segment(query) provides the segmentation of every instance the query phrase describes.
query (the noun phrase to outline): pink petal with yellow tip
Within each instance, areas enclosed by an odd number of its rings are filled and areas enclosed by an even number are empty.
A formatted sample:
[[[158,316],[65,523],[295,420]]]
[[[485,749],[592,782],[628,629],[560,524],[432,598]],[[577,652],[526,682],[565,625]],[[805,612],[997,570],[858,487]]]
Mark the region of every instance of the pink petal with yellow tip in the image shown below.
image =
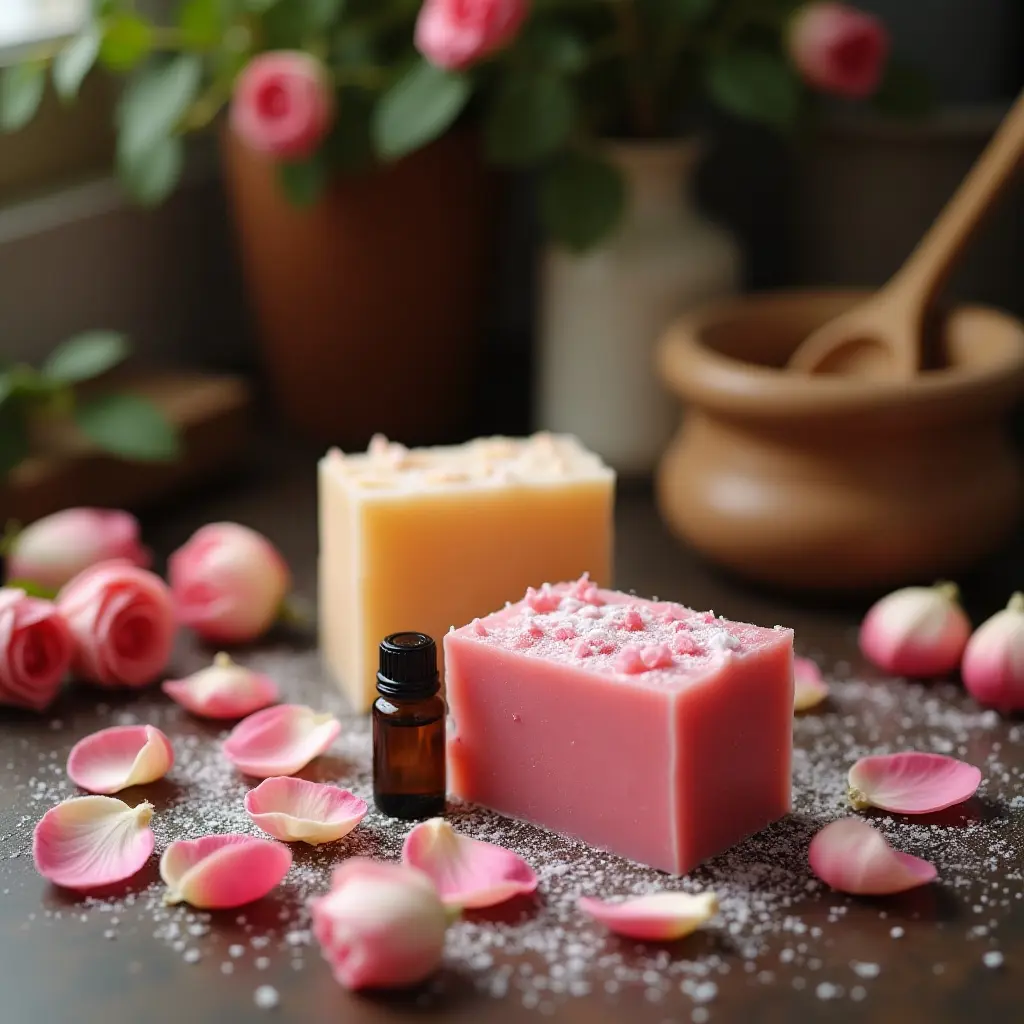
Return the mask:
[[[800,657],[794,657],[794,711],[798,712],[810,709],[826,699],[829,692],[828,687],[824,680],[819,666],[811,659]]]
[[[274,889],[283,879],[291,866],[292,855],[288,847],[266,839],[237,834],[207,836],[196,840],[172,842],[160,860],[160,875],[169,888],[163,899],[166,904],[188,903],[200,909],[223,909],[236,907],[258,900]]]
[[[33,838],[33,856],[37,871],[54,884],[80,891],[87,891],[120,882],[138,873],[154,849],[154,835],[149,826],[154,806],[145,802],[133,807],[110,796],[84,796],[70,799],[47,811],[36,827]]]
[[[836,890],[855,895],[884,895],[898,893],[930,883],[937,877],[937,871],[931,863],[893,849],[881,833],[866,822],[857,818],[846,818],[831,823],[816,834],[811,843],[808,858],[811,869],[820,879]]]
[[[247,717],[234,728],[222,746],[225,755],[244,774],[258,778],[293,775],[327,750],[340,732],[340,723],[330,713],[318,713],[306,706],[289,704],[267,708]]]
[[[168,737],[156,727],[146,725],[112,727],[98,731],[85,737],[72,748],[67,763],[67,772],[72,781],[81,788],[97,794],[112,794],[132,786],[148,784],[162,778],[173,766],[174,754]]]
[[[407,865],[418,869],[430,878],[446,906],[470,909],[492,906],[518,895],[532,893],[538,885],[535,873],[521,857],[503,847],[460,835],[443,819],[435,818],[414,827],[404,841],[401,860]]]
[[[579,909],[604,925],[617,934],[641,940],[668,941],[679,939],[691,933],[716,915],[718,911],[718,900],[714,893],[691,894],[682,892],[661,892],[618,901],[609,901],[582,896],[578,902]]]
[[[977,767],[944,755],[919,752],[904,752],[895,754],[864,757],[854,764],[848,775],[850,804],[856,809],[875,807],[895,813],[920,814],[936,812],[963,802],[975,794],[981,781],[981,772]]]
[[[268,677],[237,664],[226,653],[218,653],[213,664],[183,679],[164,681],[162,688],[167,695],[194,715],[216,719],[235,719],[242,718],[277,702],[279,698],[278,686]]]
[[[288,777],[268,778],[245,796],[245,809],[257,826],[275,838],[287,842],[301,841],[314,845],[335,841],[349,834],[364,818],[368,809],[367,803],[349,791],[334,786]]]

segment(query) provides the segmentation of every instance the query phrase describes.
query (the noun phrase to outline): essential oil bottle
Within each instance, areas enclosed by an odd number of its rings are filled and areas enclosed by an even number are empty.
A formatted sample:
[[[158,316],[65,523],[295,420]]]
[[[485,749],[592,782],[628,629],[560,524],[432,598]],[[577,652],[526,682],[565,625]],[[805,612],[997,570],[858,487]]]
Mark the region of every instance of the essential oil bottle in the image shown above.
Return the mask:
[[[391,817],[413,819],[439,816],[444,812],[446,792],[445,739],[446,706],[440,695],[436,642],[430,637],[419,632],[399,632],[386,637],[379,646],[378,696],[372,708],[374,803],[381,812]]]

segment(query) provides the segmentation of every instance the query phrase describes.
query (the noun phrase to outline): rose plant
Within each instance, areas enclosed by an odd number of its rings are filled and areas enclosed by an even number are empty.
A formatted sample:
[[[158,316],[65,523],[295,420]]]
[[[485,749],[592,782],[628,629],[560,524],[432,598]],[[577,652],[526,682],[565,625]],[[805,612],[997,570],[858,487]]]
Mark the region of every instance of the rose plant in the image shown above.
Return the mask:
[[[624,207],[625,183],[602,154],[601,141],[609,137],[662,138],[690,128],[683,113],[705,100],[733,115],[784,129],[801,122],[820,93],[885,103],[920,94],[895,85],[907,76],[889,62],[886,30],[876,18],[842,3],[757,0],[180,0],[173,19],[158,21],[145,17],[132,0],[94,0],[89,21],[74,39],[39,48],[0,80],[0,127],[15,131],[32,119],[50,78],[58,95],[70,100],[95,64],[128,78],[117,112],[119,170],[131,193],[144,202],[157,203],[171,192],[182,169],[184,133],[210,125],[228,105],[232,127],[248,144],[279,162],[282,185],[296,202],[312,202],[333,173],[398,159],[431,142],[467,115],[477,120],[486,157],[496,165],[538,172],[541,220],[553,238],[579,251],[600,242],[614,227]]]

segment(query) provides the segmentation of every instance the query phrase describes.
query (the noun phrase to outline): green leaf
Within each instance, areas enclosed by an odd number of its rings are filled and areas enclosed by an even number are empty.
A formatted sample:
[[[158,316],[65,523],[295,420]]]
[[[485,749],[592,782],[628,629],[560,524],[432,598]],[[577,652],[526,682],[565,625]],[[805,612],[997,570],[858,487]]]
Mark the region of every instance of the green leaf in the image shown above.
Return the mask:
[[[0,481],[27,457],[30,451],[30,445],[27,426],[23,410],[16,403],[5,403],[0,409]]]
[[[30,122],[38,110],[44,96],[46,77],[46,70],[42,64],[32,62],[13,66],[2,69],[0,80],[0,129],[9,132],[18,131]]]
[[[5,371],[0,376],[0,408],[14,392],[14,380],[13,375],[9,372]]]
[[[117,165],[120,179],[128,192],[137,203],[146,206],[157,206],[170,196],[179,182],[184,165],[184,143],[181,137],[171,135],[158,140],[144,149],[135,152],[119,146]]]
[[[221,41],[224,29],[224,6],[221,0],[183,0],[178,12],[178,26],[187,47],[199,49],[213,48]]]
[[[304,4],[309,27],[314,31],[319,31],[331,27],[340,17],[345,6],[346,0],[304,0]]]
[[[4,580],[3,587],[8,588],[21,590],[28,596],[42,598],[50,601],[56,597],[58,592],[56,588],[48,587],[39,584],[27,579]]]
[[[413,151],[441,136],[455,121],[469,100],[472,87],[469,79],[460,74],[450,73],[421,60],[384,95],[376,108],[373,129],[377,152],[386,159],[396,159]]]
[[[70,101],[76,97],[83,81],[93,67],[99,54],[101,36],[95,25],[89,25],[60,51],[54,60],[52,71],[52,76],[56,92],[63,101]]]
[[[159,409],[146,399],[130,394],[108,394],[82,403],[75,409],[74,418],[80,430],[100,448],[121,458],[137,461],[164,462],[173,460],[180,455],[180,445],[174,428]]]
[[[576,106],[574,93],[564,79],[553,73],[512,72],[502,84],[488,112],[484,128],[485,147],[489,157],[496,162],[513,165],[528,165],[556,151],[568,137],[574,125]]]
[[[912,66],[894,59],[887,66],[885,75],[879,89],[871,101],[873,108],[885,116],[899,119],[914,120],[927,116],[933,109],[936,101],[934,84],[930,77]]]
[[[120,130],[118,148],[133,156],[144,152],[165,140],[171,134],[198,94],[202,80],[202,63],[199,55],[184,53],[168,61],[151,65],[142,71],[132,80],[121,99],[117,114]]]
[[[278,165],[278,175],[281,185],[292,204],[301,208],[312,206],[320,198],[329,179],[329,173],[323,160],[315,157],[307,161],[285,163]]]
[[[107,68],[119,72],[130,71],[152,52],[154,40],[153,30],[146,20],[129,11],[115,13],[106,21],[99,53],[99,59]]]
[[[540,210],[543,223],[553,239],[575,252],[581,252],[594,246],[611,232],[622,216],[626,203],[626,187],[624,179],[615,167],[596,156],[571,152],[545,170],[540,186]]]
[[[712,58],[707,70],[707,85],[712,97],[722,108],[739,117],[762,122],[777,127],[785,127],[793,123],[798,112],[801,88],[795,73],[781,54],[749,48],[723,52]]]
[[[42,366],[42,374],[50,379],[67,383],[76,383],[96,377],[109,370],[124,360],[130,351],[125,335],[111,331],[96,330],[82,333],[65,341],[52,352]]]
[[[522,44],[524,50],[529,56],[531,63],[543,69],[570,74],[580,71],[586,66],[588,54],[585,44],[576,34],[559,26],[544,24],[537,26],[524,37]]]

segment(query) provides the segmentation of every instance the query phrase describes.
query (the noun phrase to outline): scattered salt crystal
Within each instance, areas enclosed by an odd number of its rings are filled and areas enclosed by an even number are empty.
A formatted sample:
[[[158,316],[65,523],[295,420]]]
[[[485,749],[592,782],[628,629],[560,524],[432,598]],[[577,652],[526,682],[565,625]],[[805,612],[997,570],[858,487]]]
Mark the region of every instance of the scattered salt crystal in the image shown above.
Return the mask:
[[[695,1024],[705,1024],[710,1018],[710,1012],[706,1007],[700,1006],[695,1008],[694,1008],[691,1014],[691,1021]]]
[[[272,1009],[277,1007],[279,1003],[279,993],[275,987],[268,985],[264,985],[258,987],[254,992],[254,1001],[256,1006],[261,1009]]]
[[[837,986],[831,983],[825,982],[819,983],[815,991],[818,998],[822,1000],[830,1000],[838,997],[841,993],[841,989]]]
[[[890,929],[890,934],[892,938],[900,938],[904,936],[905,932],[903,928],[899,926],[895,926]]]
[[[183,955],[183,959],[186,963],[193,964],[197,963],[201,958],[201,954],[199,949],[193,947],[186,950]]]
[[[867,991],[862,985],[856,985],[851,988],[850,993],[850,997],[853,1001],[858,1002],[864,1000],[867,995]]]
[[[1004,956],[999,950],[990,950],[983,955],[982,960],[985,966],[991,969],[997,969],[1003,965],[1004,961]]]
[[[229,961],[221,962],[220,969],[222,973],[227,975],[233,973],[234,969],[234,964]]]
[[[255,958],[254,965],[257,970],[266,970],[270,965],[270,959],[265,956]]]
[[[245,947],[240,944],[232,944],[228,949],[229,955],[234,958],[238,958],[244,955],[245,951]]]
[[[880,966],[876,963],[852,961],[850,966],[858,976],[865,979],[869,979],[878,977],[880,973]]]

